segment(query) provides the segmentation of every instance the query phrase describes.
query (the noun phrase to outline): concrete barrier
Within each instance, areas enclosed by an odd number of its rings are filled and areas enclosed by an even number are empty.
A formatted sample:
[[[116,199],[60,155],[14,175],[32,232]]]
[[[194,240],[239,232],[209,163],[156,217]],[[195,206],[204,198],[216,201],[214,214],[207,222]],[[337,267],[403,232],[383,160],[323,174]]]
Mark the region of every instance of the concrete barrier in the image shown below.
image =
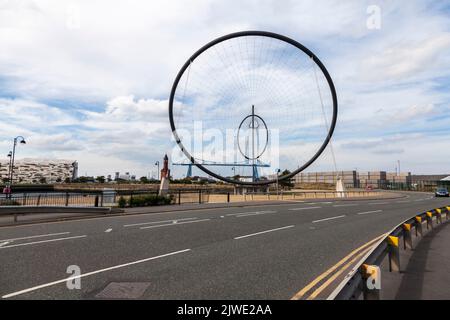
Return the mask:
[[[118,209],[113,209],[105,207],[58,207],[52,206],[48,207],[42,206],[5,206],[0,208],[0,226],[7,226],[19,223],[27,223],[44,222],[85,217],[105,215],[112,213],[117,213]]]
[[[67,207],[45,206],[5,206],[0,208],[0,215],[23,214],[49,213],[86,213],[107,214],[111,212],[111,208],[107,207]]]

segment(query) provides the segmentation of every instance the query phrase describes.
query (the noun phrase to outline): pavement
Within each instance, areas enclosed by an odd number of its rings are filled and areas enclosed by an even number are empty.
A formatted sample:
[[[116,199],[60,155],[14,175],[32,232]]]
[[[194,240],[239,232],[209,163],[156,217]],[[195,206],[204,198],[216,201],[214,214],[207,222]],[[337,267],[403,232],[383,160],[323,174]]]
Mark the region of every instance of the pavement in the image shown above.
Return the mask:
[[[156,299],[290,299],[317,277],[353,250],[382,234],[416,213],[450,204],[448,199],[436,199],[430,193],[404,193],[402,199],[330,200],[287,201],[272,205],[258,204],[248,207],[207,208],[170,212],[154,212],[97,218],[17,226],[0,228],[0,297],[4,299],[94,299],[117,298]],[[329,283],[330,290],[337,283]]]

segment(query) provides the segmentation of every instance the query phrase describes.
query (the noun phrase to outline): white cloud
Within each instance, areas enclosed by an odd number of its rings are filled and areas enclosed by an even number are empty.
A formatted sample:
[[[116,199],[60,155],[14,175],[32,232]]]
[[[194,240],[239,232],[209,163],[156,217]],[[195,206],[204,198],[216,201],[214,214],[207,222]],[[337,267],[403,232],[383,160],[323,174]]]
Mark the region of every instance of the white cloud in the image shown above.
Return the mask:
[[[415,78],[431,71],[438,72],[441,66],[440,60],[449,57],[446,53],[450,48],[450,33],[439,33],[421,40],[404,39],[392,46],[384,48],[375,55],[370,56],[361,62],[363,70],[368,76],[368,80],[384,81],[388,81],[400,79],[404,81],[411,77]],[[448,69],[443,71],[448,73]]]

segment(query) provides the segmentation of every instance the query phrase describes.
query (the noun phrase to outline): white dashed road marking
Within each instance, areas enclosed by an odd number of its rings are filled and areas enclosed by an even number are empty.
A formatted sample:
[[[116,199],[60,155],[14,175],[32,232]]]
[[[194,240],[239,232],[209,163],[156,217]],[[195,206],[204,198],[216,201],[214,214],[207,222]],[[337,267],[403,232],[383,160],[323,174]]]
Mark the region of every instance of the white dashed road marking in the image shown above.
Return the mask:
[[[326,221],[331,220],[342,218],[346,217],[346,215],[339,215],[341,216],[337,216],[323,219],[312,221],[312,223],[317,223]]]
[[[180,225],[184,224],[195,223],[199,222],[208,221],[212,219],[202,219],[200,220],[189,221],[179,222],[174,222],[166,224],[158,225],[148,226],[144,227],[140,227],[140,229],[147,229],[163,227],[168,226]]]
[[[83,274],[66,278],[52,282],[33,287],[19,291],[15,292],[2,296],[3,299],[9,298],[15,296],[30,292],[47,287],[70,281],[81,278],[104,272],[125,267],[131,265],[133,265],[161,258],[186,252],[190,251],[192,249],[186,249],[161,255],[153,257],[135,261],[98,270]]]
[[[242,236],[236,237],[233,239],[237,240],[253,236],[267,233],[277,231],[286,229],[294,227],[294,225],[290,225],[290,226],[281,227],[281,228],[272,229],[255,233]]]
[[[358,204],[344,204],[342,205],[333,205],[333,207],[345,207],[354,206],[358,206]]]
[[[128,227],[144,225],[150,224],[167,223],[172,223],[175,221],[179,221],[194,220],[198,218],[196,217],[192,217],[190,218],[184,218],[171,220],[157,221],[148,222],[140,223],[130,224],[124,225],[124,227]]]
[[[379,213],[383,211],[381,210],[376,210],[374,211],[370,211],[357,213],[358,215],[362,215],[374,213]]]
[[[318,209],[322,207],[305,207],[303,208],[293,208],[289,209],[289,211],[293,211],[306,210]]]
[[[39,241],[33,242],[24,243],[12,245],[4,246],[0,247],[0,249],[12,248],[13,247],[25,246],[29,245],[45,243],[58,241],[74,239],[83,238],[87,237],[87,235],[83,235],[79,236],[75,236],[71,237],[61,238],[46,240]]]
[[[49,234],[37,235],[24,237],[8,239],[0,240],[0,242],[5,241],[14,241],[19,240],[32,239],[42,237],[48,237],[53,236],[66,234],[70,234],[70,232],[63,232],[59,233],[55,233]]]

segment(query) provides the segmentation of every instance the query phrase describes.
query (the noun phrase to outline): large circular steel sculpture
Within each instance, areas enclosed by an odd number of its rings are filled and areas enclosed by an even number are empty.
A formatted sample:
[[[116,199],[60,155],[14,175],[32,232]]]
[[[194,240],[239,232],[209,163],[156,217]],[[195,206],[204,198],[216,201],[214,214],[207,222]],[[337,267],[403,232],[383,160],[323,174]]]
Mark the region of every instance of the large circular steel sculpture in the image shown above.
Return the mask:
[[[234,130],[237,148],[234,156],[234,162],[223,163],[229,167],[234,163],[251,166],[270,161],[268,149],[278,147],[279,157],[279,169],[292,169],[289,174],[279,176],[278,181],[291,178],[311,165],[324,151],[332,136],[336,125],[338,106],[335,88],[331,78],[325,67],[315,54],[298,42],[285,36],[265,31],[245,31],[226,35],[210,42],[201,48],[189,58],[178,73],[171,90],[169,104],[170,125],[175,139],[181,150],[191,162],[210,176],[231,183],[245,185],[263,185],[275,183],[277,179],[243,181],[227,177],[219,165],[213,168],[207,165],[218,161],[211,156],[196,151],[191,140],[187,139],[181,131],[194,134],[196,122],[200,122],[203,130],[219,131]],[[253,152],[244,149],[249,146],[239,141],[242,128],[247,128],[252,131],[246,141],[252,141]]]

